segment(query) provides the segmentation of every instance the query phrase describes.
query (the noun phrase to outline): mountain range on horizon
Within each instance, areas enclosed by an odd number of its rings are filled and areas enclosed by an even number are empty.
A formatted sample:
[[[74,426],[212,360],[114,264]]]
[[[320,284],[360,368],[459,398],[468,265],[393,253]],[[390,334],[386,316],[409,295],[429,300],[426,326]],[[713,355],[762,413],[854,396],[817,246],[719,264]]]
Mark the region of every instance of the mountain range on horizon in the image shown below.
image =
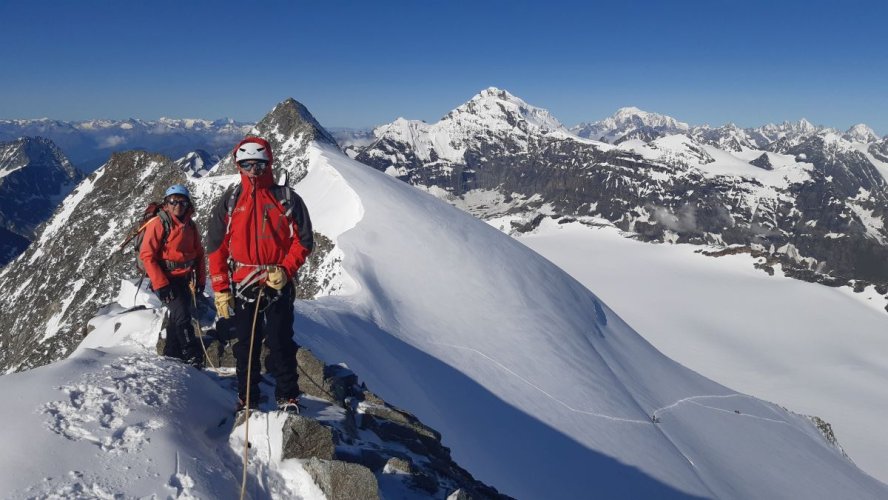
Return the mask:
[[[860,123],[843,133],[802,120],[744,129],[728,124],[721,127],[692,126],[667,116],[626,106],[603,120],[566,127],[547,111],[531,105],[505,91],[491,86],[434,124],[400,118],[369,130],[335,129],[328,135],[350,156],[406,179],[423,170],[422,163],[447,170],[450,178],[413,178],[410,183],[432,188],[436,182],[452,196],[483,187],[484,169],[466,168],[469,162],[484,166],[484,155],[473,161],[470,143],[488,143],[497,148],[515,131],[528,135],[501,159],[528,161],[527,138],[554,138],[571,151],[559,151],[541,161],[556,164],[563,161],[582,164],[571,182],[580,193],[545,193],[547,186],[507,186],[501,178],[488,180],[504,187],[504,197],[517,192],[529,197],[540,193],[544,202],[556,195],[564,215],[579,216],[601,212],[609,219],[649,240],[748,245],[753,252],[765,253],[768,268],[778,261],[804,280],[824,280],[830,274],[840,273],[835,283],[888,286],[876,263],[882,250],[884,222],[879,222],[877,201],[885,175],[873,175],[874,171],[888,172],[888,139],[881,139],[868,127]],[[199,154],[201,167],[184,167],[206,172],[217,158],[225,158],[229,146],[251,126],[231,120],[94,120],[72,123],[44,120],[0,120],[0,138],[35,131],[70,145],[75,136],[75,149],[82,147],[90,133],[97,134],[89,140],[102,146],[86,156],[120,149],[144,149],[168,155],[171,150],[180,151],[171,157]],[[595,165],[601,155],[615,155],[672,170],[670,186],[663,185],[662,179],[634,179],[633,183],[650,182],[655,195],[640,192],[616,204],[611,192],[592,186],[588,165]],[[818,219],[824,231],[813,240],[849,232],[845,219],[861,226],[863,248],[855,250],[855,237],[838,256],[831,247],[789,236],[802,223],[783,197],[797,198],[804,193],[776,193],[788,189],[804,190],[813,183],[815,192],[803,194],[820,198],[804,217]],[[724,179],[747,179],[758,185],[747,185],[743,198],[762,201],[743,208],[741,230],[733,213],[744,200],[723,200]],[[28,235],[18,231],[14,242],[3,253],[13,256],[27,244]],[[830,199],[852,204],[838,213],[820,213]],[[833,166],[826,164],[831,148],[844,157]],[[538,181],[542,172],[525,173],[519,182]],[[395,156],[385,159],[390,146],[415,157]],[[14,229],[15,221],[0,211],[6,230]],[[823,175],[810,175],[808,163],[814,164]],[[455,178],[450,164],[458,166],[464,179]],[[857,189],[864,189],[871,201],[859,198]],[[676,165],[688,170],[691,176],[674,171]],[[845,166],[852,162],[854,170],[870,170],[850,173]],[[806,162],[807,154],[823,160]],[[785,238],[771,238],[775,229]],[[592,159],[568,159],[591,154]],[[689,197],[675,190],[698,194]],[[851,175],[845,182],[831,181]],[[474,121],[465,117],[486,115]],[[704,149],[715,148],[715,157]],[[701,191],[693,186],[710,185]],[[729,165],[725,176],[721,164]],[[770,220],[755,220],[765,214]],[[155,144],[154,149],[138,144]],[[838,222],[828,218],[838,214]],[[591,198],[606,197],[593,203]]]

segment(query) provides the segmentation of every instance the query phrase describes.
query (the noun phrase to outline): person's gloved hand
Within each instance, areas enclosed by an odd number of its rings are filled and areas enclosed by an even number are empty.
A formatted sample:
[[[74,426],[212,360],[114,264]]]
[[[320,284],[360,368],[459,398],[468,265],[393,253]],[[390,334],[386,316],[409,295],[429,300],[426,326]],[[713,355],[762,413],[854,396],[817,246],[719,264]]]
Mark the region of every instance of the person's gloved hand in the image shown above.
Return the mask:
[[[231,313],[229,308],[234,308],[234,301],[230,291],[227,291],[215,292],[214,299],[217,315],[218,316],[227,319],[231,317]]]
[[[282,268],[278,266],[274,266],[268,270],[267,278],[266,279],[266,284],[270,287],[276,290],[281,290],[285,285],[288,280],[286,273]]]
[[[162,303],[167,304],[172,301],[175,297],[172,288],[168,285],[154,291],[159,299],[160,299]]]

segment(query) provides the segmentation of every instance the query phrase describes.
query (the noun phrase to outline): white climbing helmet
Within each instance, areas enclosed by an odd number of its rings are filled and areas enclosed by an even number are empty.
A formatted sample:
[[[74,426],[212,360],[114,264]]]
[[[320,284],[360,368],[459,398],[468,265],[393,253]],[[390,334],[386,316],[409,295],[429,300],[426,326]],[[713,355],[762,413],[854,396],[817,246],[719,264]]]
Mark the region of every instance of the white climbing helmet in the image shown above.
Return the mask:
[[[237,146],[235,153],[235,160],[238,164],[244,160],[260,160],[266,162],[270,162],[270,155],[268,143],[263,144],[258,142],[246,141]]]

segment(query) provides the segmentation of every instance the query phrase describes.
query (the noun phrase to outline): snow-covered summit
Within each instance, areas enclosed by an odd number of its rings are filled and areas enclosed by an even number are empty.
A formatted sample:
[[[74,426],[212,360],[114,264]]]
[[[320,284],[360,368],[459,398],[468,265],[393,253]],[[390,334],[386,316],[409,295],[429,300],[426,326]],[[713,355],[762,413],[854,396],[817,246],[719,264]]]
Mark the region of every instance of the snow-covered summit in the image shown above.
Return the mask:
[[[563,125],[546,110],[532,106],[507,91],[494,87],[489,87],[478,94],[464,104],[449,112],[441,121],[444,122],[451,121],[457,126],[464,126],[468,132],[473,126],[486,125],[501,128],[504,123],[528,132],[546,133],[552,131],[563,129]]]
[[[508,141],[512,150],[527,151],[530,145],[542,137],[561,134],[570,135],[567,129],[546,110],[532,105],[504,90],[490,86],[448,113],[437,122],[430,124],[422,121],[399,118],[391,123],[377,127],[374,131],[376,139],[366,148],[381,150],[371,153],[379,159],[387,158],[401,162],[438,162],[446,168],[451,164],[465,164],[465,152],[475,146],[486,143],[492,144]]]
[[[853,142],[868,143],[872,143],[880,141],[881,139],[875,132],[875,131],[866,124],[860,123],[849,128],[844,135],[845,138]]]
[[[660,136],[687,132],[690,128],[687,123],[681,122],[669,116],[646,111],[631,106],[618,109],[612,116],[596,122],[579,124],[571,128],[572,132],[581,137],[613,143],[627,135],[642,130],[654,131],[655,138]]]

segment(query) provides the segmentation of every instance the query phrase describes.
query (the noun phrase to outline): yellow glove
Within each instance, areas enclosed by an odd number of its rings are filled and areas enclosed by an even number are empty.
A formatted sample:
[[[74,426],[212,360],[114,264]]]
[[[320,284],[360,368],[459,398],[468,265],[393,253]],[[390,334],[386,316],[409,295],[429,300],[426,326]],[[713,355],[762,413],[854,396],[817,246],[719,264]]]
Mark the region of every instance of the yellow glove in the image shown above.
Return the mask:
[[[268,270],[268,272],[266,280],[266,284],[270,287],[276,290],[281,290],[285,285],[288,280],[287,276],[285,272],[282,268],[278,266],[274,266]]]
[[[234,309],[234,301],[230,291],[223,291],[221,292],[215,292],[214,299],[217,315],[218,316],[227,319],[231,317],[231,313],[229,308]]]

